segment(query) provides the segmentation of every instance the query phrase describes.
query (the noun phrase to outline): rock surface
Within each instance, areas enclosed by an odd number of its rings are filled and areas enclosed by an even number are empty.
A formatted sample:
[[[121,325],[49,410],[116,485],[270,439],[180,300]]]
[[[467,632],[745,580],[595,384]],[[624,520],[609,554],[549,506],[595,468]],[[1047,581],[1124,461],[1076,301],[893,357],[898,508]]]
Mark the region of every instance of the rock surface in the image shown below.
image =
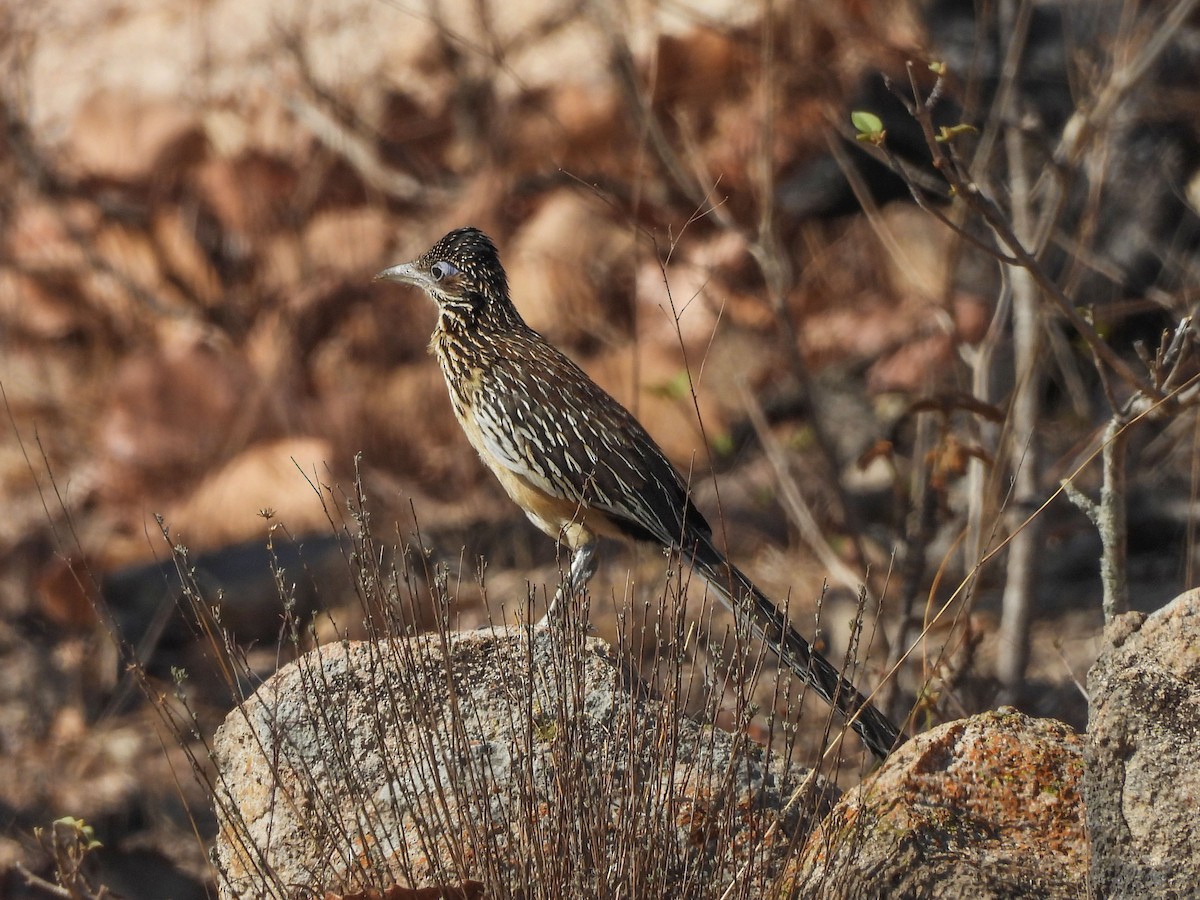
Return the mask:
[[[909,741],[895,752],[877,774],[846,794],[813,835],[791,868],[797,896],[829,898],[1077,898],[1085,895],[1088,852],[1080,787],[1083,765],[1081,739],[1064,724],[1003,711],[948,723]]]
[[[1200,590],[1191,590],[1153,614],[1129,613],[1115,619],[1105,631],[1105,646],[1087,679],[1091,699],[1084,788],[1092,846],[1091,877],[1097,897],[1194,896],[1200,880],[1200,777],[1194,764],[1200,752]]]
[[[343,891],[388,885],[460,884],[471,879],[518,888],[521,896],[720,896],[724,884],[764,896],[834,788],[732,735],[680,716],[675,704],[651,696],[621,668],[598,639],[565,642],[558,631],[514,628],[324,646],[281,670],[227,718],[215,741],[219,830],[216,853],[223,897],[290,896],[298,886]]]

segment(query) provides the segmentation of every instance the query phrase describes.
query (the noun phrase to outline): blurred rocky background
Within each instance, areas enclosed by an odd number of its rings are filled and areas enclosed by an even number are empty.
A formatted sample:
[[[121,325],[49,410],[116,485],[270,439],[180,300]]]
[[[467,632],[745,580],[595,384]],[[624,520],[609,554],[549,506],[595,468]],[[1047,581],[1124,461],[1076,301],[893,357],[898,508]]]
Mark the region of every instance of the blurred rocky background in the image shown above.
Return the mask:
[[[476,224],[496,239],[521,313],[638,415],[691,482],[734,557],[810,631],[825,580],[821,635],[835,656],[846,647],[858,580],[867,580],[870,657],[859,677],[872,685],[914,640],[918,645],[884,697],[901,716],[921,697],[919,729],[995,704],[1003,551],[974,568],[1012,530],[1008,417],[1014,379],[1004,277],[995,263],[910,201],[909,189],[851,139],[850,110],[875,110],[917,180],[935,179],[927,148],[898,96],[911,96],[904,60],[945,60],[951,68],[938,121],[978,126],[963,153],[982,152],[1001,127],[1020,130],[1035,171],[1066,186],[1043,230],[1045,265],[1119,355],[1140,367],[1197,302],[1200,20],[1185,4],[1086,2],[995,4],[863,1],[785,4],[451,0],[299,2],[59,0],[0,8],[0,373],[5,419],[0,445],[0,895],[35,896],[11,866],[48,871],[31,829],[68,814],[95,824],[103,882],[131,897],[204,897],[212,815],[179,747],[127,669],[135,655],[169,704],[175,675],[187,670],[199,734],[221,720],[230,700],[205,689],[206,638],[175,612],[177,546],[260,674],[281,661],[281,606],[272,564],[284,568],[301,617],[322,609],[326,637],[359,627],[351,541],[359,480],[377,540],[408,550],[415,579],[446,574],[463,628],[523,610],[528,589],[556,583],[556,551],[502,494],[463,439],[426,346],[435,316],[426,298],[370,280],[380,268],[415,256],[450,228]],[[1126,387],[1099,377],[1090,349],[1046,307],[1037,478],[1040,531],[1027,671],[1012,701],[1027,711],[1085,725],[1084,681],[1102,628],[1097,531],[1056,489],[1066,476],[1095,496],[1099,435]],[[1128,452],[1131,603],[1148,611],[1196,581],[1196,415],[1186,406],[1138,427]],[[652,623],[667,564],[657,552],[610,546],[593,589],[593,621],[604,636]],[[1065,160],[1054,152],[1074,114],[1103,95],[1114,71],[1160,37],[1162,45]],[[1011,167],[996,153],[977,176],[1005,203]],[[1004,9],[1021,23],[1022,47],[1012,49]],[[644,665],[653,672],[656,640],[644,641]],[[711,643],[734,646],[721,624]],[[1184,9],[1164,39],[1163,18]]]

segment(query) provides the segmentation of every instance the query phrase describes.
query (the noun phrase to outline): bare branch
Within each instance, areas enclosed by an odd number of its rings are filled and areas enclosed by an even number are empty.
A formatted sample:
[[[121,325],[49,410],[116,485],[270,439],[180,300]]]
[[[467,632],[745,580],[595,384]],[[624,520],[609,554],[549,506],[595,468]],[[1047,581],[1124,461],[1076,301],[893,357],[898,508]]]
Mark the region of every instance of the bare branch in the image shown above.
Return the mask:
[[[1100,336],[1089,322],[1076,310],[1074,305],[1014,232],[1008,220],[995,203],[947,152],[935,133],[931,112],[927,104],[921,101],[921,92],[916,80],[914,63],[907,64],[915,104],[916,118],[922,128],[936,168],[946,177],[956,195],[981,217],[1014,258],[1013,264],[1028,271],[1044,294],[1101,359],[1133,389],[1159,400],[1163,396],[1148,380],[1138,374]],[[930,97],[938,91],[936,85]]]
[[[834,580],[852,591],[866,590],[864,577],[853,571],[838,555],[829,543],[788,468],[785,454],[770,430],[762,408],[743,383],[739,381],[738,388],[743,406],[776,476],[782,499],[791,519],[799,531],[802,538]]]

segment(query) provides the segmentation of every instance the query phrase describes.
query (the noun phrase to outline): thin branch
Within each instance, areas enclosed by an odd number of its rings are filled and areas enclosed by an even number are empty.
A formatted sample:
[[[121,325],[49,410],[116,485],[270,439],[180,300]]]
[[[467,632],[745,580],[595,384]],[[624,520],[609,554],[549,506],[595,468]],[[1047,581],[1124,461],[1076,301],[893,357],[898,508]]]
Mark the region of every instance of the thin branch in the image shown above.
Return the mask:
[[[288,109],[328,149],[344,158],[368,186],[391,198],[412,202],[418,201],[427,202],[439,198],[444,191],[405,173],[389,167],[382,161],[368,139],[341,121],[337,116],[314,99],[295,93],[287,99]]]
[[[788,469],[786,455],[771,432],[762,408],[740,378],[736,383],[742,404],[775,474],[781,496],[790,518],[799,530],[801,537],[836,582],[853,591],[865,590],[865,579],[850,568],[839,556],[826,539],[821,528]]]
[[[1102,450],[1102,484],[1099,504],[1094,502],[1080,491],[1070,479],[1060,483],[1069,500],[1090,519],[1100,535],[1102,545],[1101,572],[1103,594],[1102,607],[1106,624],[1129,609],[1127,562],[1126,455],[1128,435],[1121,415],[1113,415],[1105,429]]]
[[[1180,0],[1163,20],[1160,26],[1142,45],[1136,57],[1124,65],[1113,69],[1105,86],[1096,94],[1094,102],[1089,106],[1080,106],[1064,126],[1061,141],[1054,154],[1055,162],[1062,166],[1074,163],[1085,144],[1095,131],[1112,120],[1118,106],[1171,45],[1178,40],[1180,32],[1200,0]]]
[[[1157,400],[1162,400],[1162,394],[1148,381],[1132,369],[1084,318],[1014,232],[1008,220],[995,203],[946,151],[935,133],[930,102],[940,92],[937,85],[923,103],[913,64],[910,60],[907,67],[915,104],[913,108],[916,119],[921,126],[935,166],[949,182],[956,195],[981,217],[1013,257],[1013,264],[1027,271],[1056,308],[1104,362],[1132,388]]]
[[[1016,380],[1012,396],[1010,437],[1013,447],[1013,492],[1017,511],[1035,502],[1040,491],[1041,457],[1037,426],[1040,414],[1043,373],[1040,350],[1042,330],[1036,286],[1028,268],[1019,267],[1011,269],[1012,311],[1012,331],[1015,356]],[[1007,560],[1003,595],[997,672],[1009,702],[1016,701],[1025,676],[1030,650],[1030,634],[1041,529],[1041,520],[1033,520],[1014,534]],[[1009,185],[1013,236],[1022,244],[1031,237],[1033,225],[1032,199],[1025,137],[1016,126],[1005,127],[1003,137]],[[1022,3],[1022,13],[1014,13],[1011,1],[1001,4],[1001,20],[1015,19],[1013,45],[1023,45],[1022,23],[1027,28],[1029,3]],[[1008,106],[998,111],[1003,120],[1015,120],[1020,114],[1015,93],[1011,90],[1000,91]],[[1005,71],[1016,73],[1016,66]]]
[[[27,886],[34,887],[49,894],[54,897],[63,898],[67,900],[73,900],[77,895],[66,889],[45,880],[31,872],[22,862],[18,861],[13,864],[13,868],[25,881]]]

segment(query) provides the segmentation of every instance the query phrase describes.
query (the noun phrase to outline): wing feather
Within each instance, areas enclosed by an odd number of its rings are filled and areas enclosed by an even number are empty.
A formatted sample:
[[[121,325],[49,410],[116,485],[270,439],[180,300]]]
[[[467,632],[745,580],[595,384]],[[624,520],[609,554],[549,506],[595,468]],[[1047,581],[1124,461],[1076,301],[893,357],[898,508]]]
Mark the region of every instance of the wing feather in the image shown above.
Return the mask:
[[[677,548],[690,528],[709,535],[710,528],[692,504],[685,483],[642,425],[570,360],[531,331],[505,336],[507,344],[479,377],[492,382],[477,392],[470,411],[485,447],[495,461],[549,495],[605,512],[623,532]],[[531,359],[539,361],[535,372],[522,363]]]

